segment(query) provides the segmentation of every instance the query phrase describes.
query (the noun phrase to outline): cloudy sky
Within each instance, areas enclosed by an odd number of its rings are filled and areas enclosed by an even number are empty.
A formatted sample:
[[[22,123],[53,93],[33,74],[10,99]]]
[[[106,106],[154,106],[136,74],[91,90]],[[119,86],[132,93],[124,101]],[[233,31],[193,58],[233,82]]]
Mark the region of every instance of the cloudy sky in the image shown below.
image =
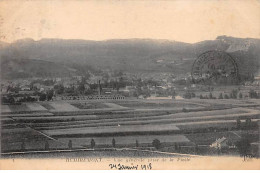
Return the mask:
[[[0,41],[8,42],[12,42],[19,39],[30,38],[37,40],[44,38],[78,39],[93,40],[121,39],[134,38],[166,39],[193,43],[208,39],[214,39],[219,35],[225,35],[237,37],[247,37],[260,38],[260,0],[200,0],[196,1],[190,0],[165,0],[157,1],[153,0],[147,1],[142,0],[126,1],[121,0],[107,1],[98,0],[94,1],[72,0],[1,0],[0,4]]]

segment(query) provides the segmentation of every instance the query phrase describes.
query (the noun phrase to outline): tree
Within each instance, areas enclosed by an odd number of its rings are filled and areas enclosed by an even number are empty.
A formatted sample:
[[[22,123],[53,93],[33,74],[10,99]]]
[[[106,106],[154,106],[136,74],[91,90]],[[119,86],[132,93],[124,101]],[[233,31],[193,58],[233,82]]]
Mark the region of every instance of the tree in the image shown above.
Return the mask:
[[[22,151],[26,150],[25,149],[25,143],[26,142],[22,141],[21,148]]]
[[[2,103],[6,103],[13,104],[15,103],[14,97],[12,96],[8,96],[6,97],[2,97]]]
[[[232,94],[232,98],[237,99],[238,91],[239,90],[233,89],[232,92],[231,96]]]
[[[84,83],[80,83],[82,84],[79,84],[78,89],[77,87],[78,90],[81,94],[84,93],[85,89],[85,87]]]
[[[187,99],[191,99],[192,97],[191,93],[189,92],[187,92],[182,96]]]
[[[243,137],[242,136],[241,140],[236,143],[236,145],[240,154],[240,156],[243,156],[244,157],[244,161],[247,154],[249,154],[250,148],[251,147],[249,138],[247,135]]]
[[[156,139],[154,139],[152,143],[152,147],[153,146],[157,149],[159,149],[161,147],[161,143],[160,140]]]
[[[46,80],[42,81],[42,84],[47,86],[51,86],[54,85],[54,81],[52,80]]]
[[[136,147],[139,147],[139,143],[137,139],[136,142]]]
[[[172,98],[176,98],[175,97],[177,94],[175,90],[173,89],[171,89],[171,92]]]
[[[183,107],[182,112],[188,112],[188,111],[185,107],[184,109]]]
[[[46,139],[45,146],[45,150],[49,150],[49,144],[47,140]]]
[[[225,99],[229,99],[229,97],[226,93],[224,96]]]
[[[72,148],[72,142],[73,141],[69,140],[68,145],[69,150],[73,149]]]
[[[249,94],[249,98],[258,98],[257,92],[251,89],[250,88]]]
[[[218,145],[217,148],[217,152],[219,156],[221,152],[221,149]]]
[[[116,143],[116,142],[114,138],[112,140],[112,145],[115,149]]]
[[[94,139],[91,139],[91,148],[94,148],[95,147],[95,143]]]
[[[246,127],[249,128],[251,127],[251,118],[247,118],[246,121]]]
[[[195,153],[198,153],[199,149],[198,145],[196,143],[195,145]]]
[[[176,142],[174,146],[176,152],[177,150],[178,152],[178,144]]]
[[[54,88],[57,94],[63,94],[64,92],[64,86],[61,84],[57,85],[55,85]]]
[[[4,103],[8,103],[8,101],[7,97],[1,97],[1,103],[3,104]]]
[[[48,92],[47,90],[46,98],[47,96],[47,101],[50,101],[52,99],[53,95],[53,90],[49,90]]]
[[[218,98],[221,99],[223,99],[223,95],[224,94],[220,93]]]
[[[240,118],[237,118],[237,129],[240,129],[241,127],[241,122]]]

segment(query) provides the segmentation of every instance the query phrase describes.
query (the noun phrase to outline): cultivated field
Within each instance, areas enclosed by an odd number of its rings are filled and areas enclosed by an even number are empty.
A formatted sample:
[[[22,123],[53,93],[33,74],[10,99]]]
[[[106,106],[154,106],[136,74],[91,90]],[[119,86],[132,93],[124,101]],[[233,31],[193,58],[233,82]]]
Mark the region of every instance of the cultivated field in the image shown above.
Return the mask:
[[[70,139],[71,140],[72,140],[74,144],[82,146],[90,147],[91,142],[92,138],[98,146],[108,146],[106,147],[112,146],[112,139],[115,139],[116,143],[116,145],[127,146],[135,147],[136,145],[136,141],[141,144],[146,144],[151,146],[152,142],[154,139],[158,139],[163,143],[185,143],[189,142],[189,138],[188,140],[184,135],[147,135],[143,136],[137,135],[127,135],[129,136],[123,136],[107,137],[103,137],[83,138],[58,138],[58,141],[60,141],[64,143],[68,143]]]
[[[97,147],[112,147],[112,139],[114,138],[118,147],[134,147],[137,139],[140,146],[152,146],[153,139],[159,139],[162,144],[171,144],[180,143],[183,145],[208,145],[218,138],[223,136],[228,137],[233,140],[240,140],[239,132],[235,130],[237,126],[237,118],[241,118],[241,123],[245,124],[246,118],[250,118],[252,123],[258,122],[260,114],[259,105],[259,100],[212,100],[190,99],[182,100],[122,100],[118,101],[112,100],[79,101],[67,102],[63,101],[41,102],[28,103],[19,105],[2,105],[1,124],[2,122],[2,151],[6,152],[23,151],[46,150],[46,141],[48,141],[48,148],[53,150],[60,149],[67,149],[69,141],[72,141],[73,148],[90,148],[90,140],[94,139]]]

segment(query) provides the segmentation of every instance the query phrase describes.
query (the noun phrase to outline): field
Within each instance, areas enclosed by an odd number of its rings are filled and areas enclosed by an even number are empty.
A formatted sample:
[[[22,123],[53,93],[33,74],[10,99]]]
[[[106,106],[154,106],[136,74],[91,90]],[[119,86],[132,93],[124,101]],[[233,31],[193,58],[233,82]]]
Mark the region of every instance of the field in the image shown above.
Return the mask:
[[[39,104],[35,103],[26,103],[26,106],[32,111],[46,111],[48,110]]]
[[[90,147],[91,142],[92,138],[95,142],[97,146],[105,146],[107,147],[112,146],[112,139],[114,138],[116,142],[116,145],[124,146],[128,146],[135,147],[136,145],[136,140],[141,144],[143,145],[146,144],[151,146],[152,141],[155,139],[159,139],[161,142],[166,143],[185,143],[189,142],[189,138],[188,140],[184,135],[147,135],[143,136],[137,135],[129,135],[127,136],[121,136],[109,137],[105,137],[79,138],[58,138],[58,141],[60,141],[64,143],[68,143],[70,139],[71,140],[72,140],[74,144],[82,146]]]
[[[80,109],[92,109],[103,108],[107,108],[109,107],[104,104],[100,103],[88,103],[84,102],[86,103],[72,103],[70,104]]]
[[[179,129],[179,128],[174,125],[170,124],[171,125],[163,125],[159,124],[161,125],[139,125],[123,126],[119,125],[115,126],[101,126],[86,128],[85,127],[79,128],[71,128],[61,129],[47,130],[43,130],[43,132],[51,136],[57,136],[62,135],[66,136],[67,135],[74,136],[79,134],[80,135],[89,135],[94,134],[98,135],[113,134],[121,134],[138,133],[147,132],[147,133],[155,131],[157,132],[164,131],[175,131]]]
[[[141,100],[143,101],[122,101],[116,104],[126,107],[140,109],[157,109],[174,108],[178,108],[182,107],[189,108],[195,108],[199,107],[195,104],[180,103],[168,102],[155,100],[147,101]]]
[[[117,101],[113,100],[79,101],[71,101],[67,102],[63,101],[41,102],[28,103],[19,105],[2,105],[2,109],[1,118],[2,128],[1,132],[2,136],[1,146],[3,152],[30,151],[41,151],[46,150],[46,143],[48,143],[48,148],[52,150],[63,149],[67,149],[70,139],[75,149],[86,148],[90,148],[90,141],[94,138],[97,148],[107,147],[112,148],[112,139],[115,138],[117,148],[126,147],[131,148],[135,147],[137,140],[140,147],[152,147],[152,141],[158,138],[164,147],[171,145],[173,147],[177,143],[184,146],[189,145],[209,145],[218,138],[224,136],[236,141],[241,139],[241,132],[236,131],[237,125],[237,118],[241,118],[241,123],[245,124],[245,119],[250,118],[253,124],[259,122],[260,111],[256,105],[259,104],[259,100],[211,100],[185,99],[183,100],[123,100]],[[161,150],[172,151],[171,149],[162,148]],[[260,133],[256,130],[256,136]],[[186,149],[184,153],[190,153]],[[254,136],[255,141],[259,140]]]
[[[21,151],[23,144],[25,150],[43,150],[45,147],[45,142],[48,141],[50,145],[54,148],[61,145],[60,142],[53,140],[28,127],[24,127],[20,126],[12,129],[4,129],[0,132],[2,133],[1,140],[3,147],[2,145],[2,150],[3,152],[16,151]],[[64,147],[67,145],[63,146]]]
[[[56,158],[60,159],[65,158],[79,158],[90,159],[95,161],[99,161],[100,158],[106,158],[106,159],[118,157],[125,158],[137,158],[135,159],[142,158],[167,158],[167,157],[171,158],[176,157],[181,158],[179,157],[184,157],[186,158],[191,156],[187,155],[184,155],[176,153],[166,153],[153,151],[145,150],[132,150],[120,149],[114,150],[116,149],[96,150],[91,150],[77,149],[73,151],[66,150],[62,150],[46,152],[41,152],[23,153],[19,153],[15,154],[16,159],[17,158],[25,158],[23,157],[30,158]],[[13,159],[13,155],[2,155],[6,158],[10,158],[9,157]]]

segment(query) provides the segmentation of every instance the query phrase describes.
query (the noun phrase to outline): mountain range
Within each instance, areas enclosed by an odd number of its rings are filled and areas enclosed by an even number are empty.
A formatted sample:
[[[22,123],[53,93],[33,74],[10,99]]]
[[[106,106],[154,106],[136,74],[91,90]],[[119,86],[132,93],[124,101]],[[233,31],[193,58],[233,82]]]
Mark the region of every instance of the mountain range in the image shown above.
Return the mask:
[[[220,36],[213,40],[207,40],[193,44],[181,42],[165,40],[141,39],[120,39],[100,41],[78,40],[48,39],[44,39],[37,41],[30,39],[22,39],[10,44],[2,42],[0,42],[1,70],[2,78],[7,79],[32,77],[65,76],[85,73],[86,71],[90,71],[102,69],[109,69],[120,70],[132,73],[154,73],[169,72],[177,75],[190,73],[193,62],[199,55],[206,51],[213,50],[217,50],[224,51],[231,55],[237,62],[240,74],[245,75],[250,74],[259,75],[260,69],[260,39],[248,38],[239,38],[224,36]]]

